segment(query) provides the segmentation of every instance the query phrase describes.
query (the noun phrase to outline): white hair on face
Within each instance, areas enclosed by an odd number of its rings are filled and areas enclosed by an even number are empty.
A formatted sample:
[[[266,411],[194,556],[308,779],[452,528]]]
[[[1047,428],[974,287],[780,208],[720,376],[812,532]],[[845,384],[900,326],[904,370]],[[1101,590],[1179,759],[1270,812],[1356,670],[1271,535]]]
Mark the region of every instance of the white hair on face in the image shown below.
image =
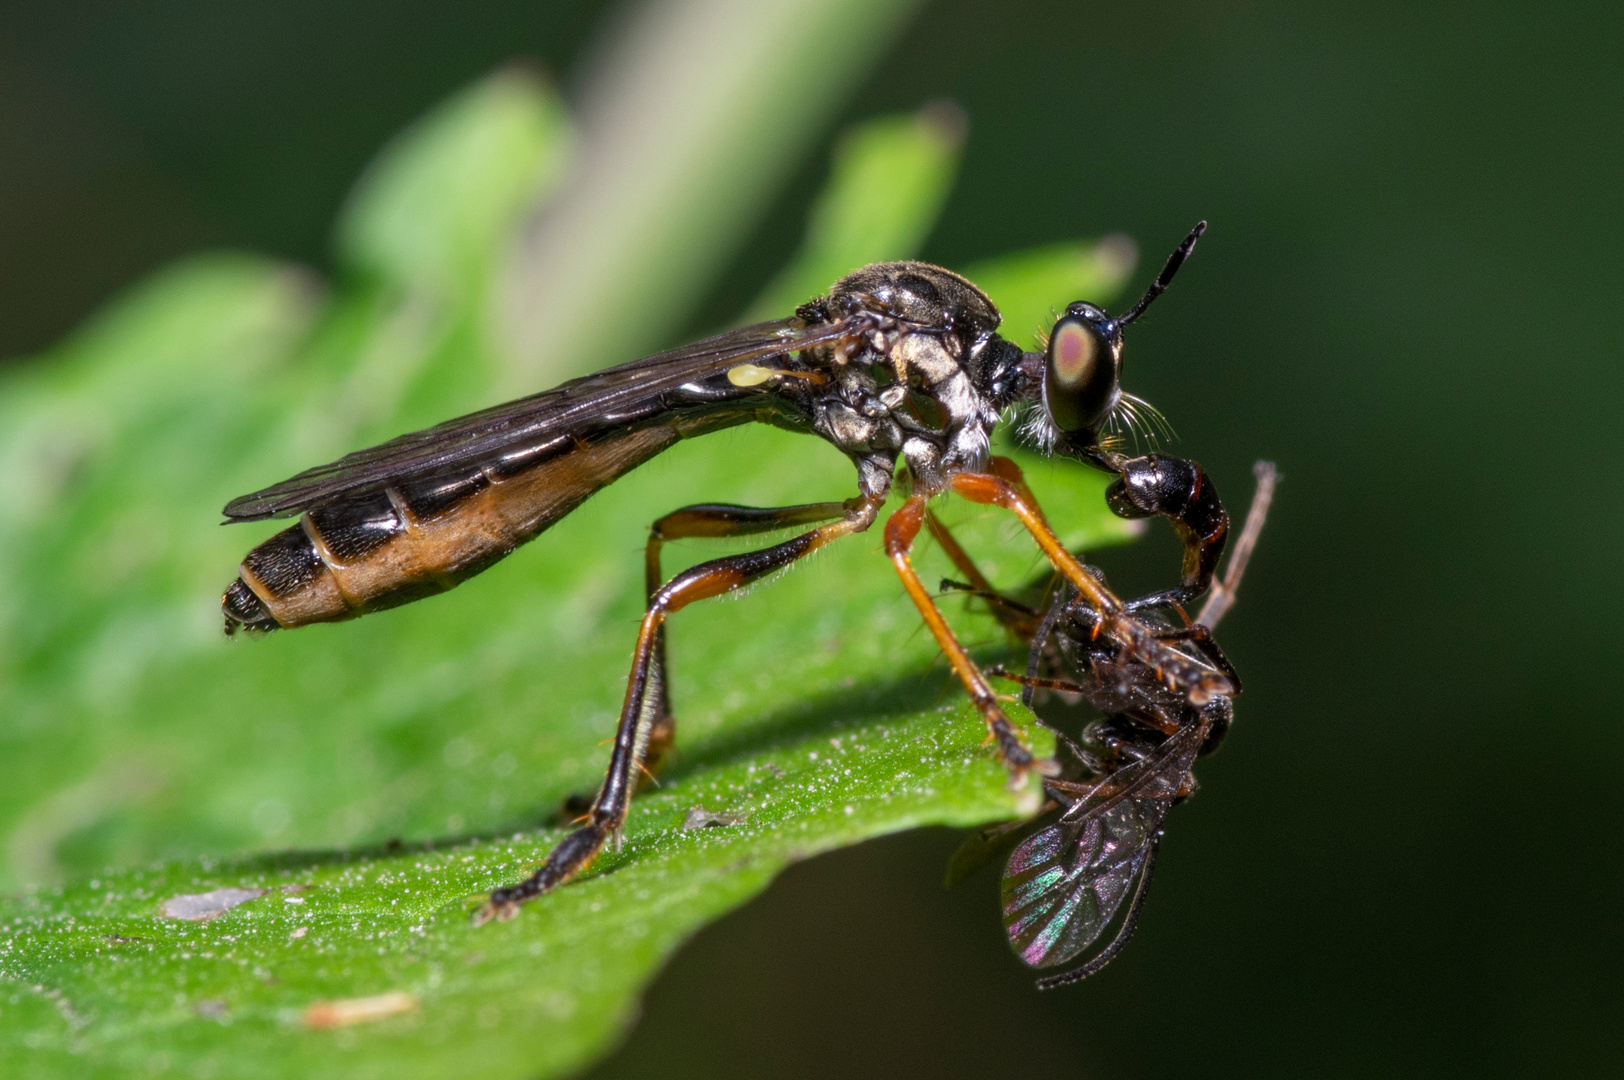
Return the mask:
[[[1153,450],[1160,449],[1164,442],[1171,442],[1177,439],[1176,433],[1163,414],[1146,400],[1122,391],[1108,416],[1106,430],[1116,433],[1126,432],[1137,449],[1143,444]]]
[[[1017,442],[1026,445],[1047,456],[1053,453],[1060,440],[1060,433],[1049,418],[1047,411],[1040,403],[1033,402],[1016,406],[1012,423]]]

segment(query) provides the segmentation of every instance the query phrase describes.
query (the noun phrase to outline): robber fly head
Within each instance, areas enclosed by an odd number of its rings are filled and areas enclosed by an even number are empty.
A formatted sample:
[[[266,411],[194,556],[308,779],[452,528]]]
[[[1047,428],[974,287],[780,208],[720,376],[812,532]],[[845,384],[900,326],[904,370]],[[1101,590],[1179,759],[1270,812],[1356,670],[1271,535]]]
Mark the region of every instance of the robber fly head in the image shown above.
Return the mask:
[[[1042,395],[1044,410],[1064,446],[1081,451],[1097,446],[1101,430],[1125,398],[1120,383],[1124,327],[1135,321],[1166,288],[1205,230],[1205,221],[1199,223],[1178,247],[1146,294],[1128,311],[1116,317],[1091,304],[1079,301],[1070,305],[1051,331],[1046,351]]]

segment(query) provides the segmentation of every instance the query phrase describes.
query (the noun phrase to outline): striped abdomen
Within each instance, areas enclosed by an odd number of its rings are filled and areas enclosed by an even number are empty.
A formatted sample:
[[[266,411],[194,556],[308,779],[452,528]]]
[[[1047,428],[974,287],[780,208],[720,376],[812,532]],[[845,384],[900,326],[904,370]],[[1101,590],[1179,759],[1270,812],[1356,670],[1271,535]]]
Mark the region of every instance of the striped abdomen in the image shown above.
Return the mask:
[[[228,634],[239,628],[268,630],[350,618],[397,605],[450,588],[490,566],[570,512],[598,489],[673,444],[680,437],[675,427],[655,425],[587,446],[571,438],[520,462],[474,470],[462,476],[429,480],[405,478],[384,490],[339,501],[304,513],[297,524],[257,546],[243,559],[239,576],[221,598]]]

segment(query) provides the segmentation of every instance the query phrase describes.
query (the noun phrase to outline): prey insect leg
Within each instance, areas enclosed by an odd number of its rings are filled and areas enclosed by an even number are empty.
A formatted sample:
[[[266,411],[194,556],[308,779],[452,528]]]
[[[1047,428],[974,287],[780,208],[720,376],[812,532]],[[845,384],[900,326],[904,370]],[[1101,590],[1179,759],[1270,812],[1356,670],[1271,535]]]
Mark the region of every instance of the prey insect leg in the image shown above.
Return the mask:
[[[1197,618],[1198,623],[1210,629],[1214,628],[1232,606],[1240,582],[1268,514],[1277,480],[1277,469],[1271,461],[1257,461],[1253,469],[1256,482],[1253,498],[1240,534],[1232,550],[1223,575],[1213,586],[1212,591]]]
[[[663,699],[650,684],[663,673],[656,666],[655,653],[660,629],[668,616],[691,603],[730,592],[788,566],[838,538],[866,529],[877,516],[879,499],[858,498],[842,506],[843,518],[762,550],[703,562],[675,576],[653,594],[641,626],[626,694],[605,779],[587,815],[587,823],[563,839],[539,869],[523,882],[492,891],[489,901],[474,913],[475,924],[514,917],[520,904],[553,889],[584,869],[611,838],[617,837],[625,820]],[[764,523],[756,531],[775,527]]]
[[[943,578],[942,587],[944,591],[951,588],[986,601],[992,613],[1004,627],[1022,641],[1030,641],[1040,616],[1035,610],[1000,593],[986,577],[943,522],[932,511],[926,510],[924,525],[956,568],[967,579],[963,584]]]
[[[968,579],[965,585],[944,580],[943,588],[956,587],[987,602],[992,613],[1018,640],[1029,646],[1039,642],[1039,648],[1032,649],[1025,678],[1010,674],[1001,664],[987,670],[989,674],[1023,683],[1022,703],[1031,709],[1034,689],[1055,689],[1074,693],[1081,688],[1063,680],[1043,680],[1037,678],[1041,646],[1049,641],[1057,621],[1069,607],[1075,594],[1062,578],[1045,610],[1041,612],[999,593],[944,524],[931,512],[927,511],[926,523],[931,533],[956,567]],[[1093,568],[1085,565],[1085,569],[1103,582],[1103,576]]]

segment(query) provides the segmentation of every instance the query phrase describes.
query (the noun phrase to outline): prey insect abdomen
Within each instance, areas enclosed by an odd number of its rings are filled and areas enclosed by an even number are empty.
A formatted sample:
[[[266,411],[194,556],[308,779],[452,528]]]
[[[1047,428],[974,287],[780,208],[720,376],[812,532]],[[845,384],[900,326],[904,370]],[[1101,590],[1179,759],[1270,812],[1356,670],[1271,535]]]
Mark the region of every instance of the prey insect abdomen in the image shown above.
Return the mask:
[[[559,520],[606,484],[672,445],[680,436],[673,426],[652,426],[625,432],[612,439],[585,444],[571,440],[552,455],[507,473],[496,467],[476,468],[458,476],[403,480],[384,489],[307,510],[296,525],[277,534],[249,552],[221,601],[229,633],[239,627],[266,630],[344,619],[395,606],[451,588],[493,564]]]

